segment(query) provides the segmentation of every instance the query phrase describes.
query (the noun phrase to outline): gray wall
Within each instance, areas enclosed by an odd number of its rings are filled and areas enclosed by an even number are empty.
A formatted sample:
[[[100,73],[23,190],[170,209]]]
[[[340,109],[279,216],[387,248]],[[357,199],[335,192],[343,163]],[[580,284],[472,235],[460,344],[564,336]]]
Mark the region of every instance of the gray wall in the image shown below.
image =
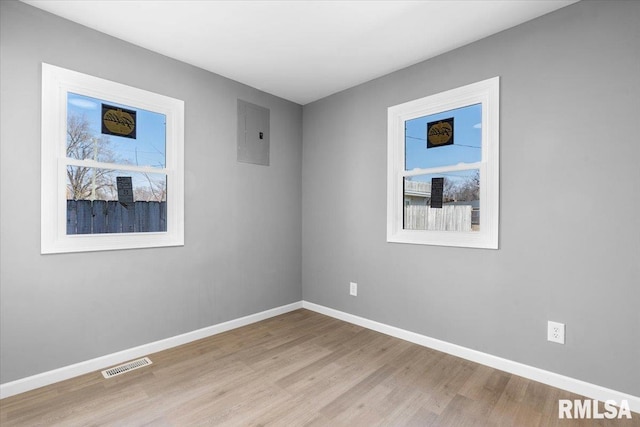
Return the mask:
[[[0,144],[0,379],[3,383],[303,299],[440,339],[640,396],[640,287],[640,180],[638,132],[640,56],[640,2],[581,2],[508,31],[301,108],[257,90],[114,39],[20,3],[0,1]],[[40,251],[40,67],[42,61],[183,99],[186,106],[186,243],[185,247],[41,256]],[[421,246],[386,243],[386,107],[490,77],[501,75],[501,235],[499,251]],[[236,163],[236,98],[271,108],[271,167]],[[567,323],[567,343],[563,346],[546,342],[546,320]],[[359,297],[348,297],[348,281],[359,282]]]
[[[640,2],[588,2],[581,2],[473,44],[305,106],[303,117],[303,299],[473,349],[640,396],[640,131]],[[386,110],[389,106],[498,75],[501,76],[501,188],[500,250],[436,247],[386,243]],[[566,345],[546,342],[546,320],[566,322]],[[348,296],[349,280],[359,282],[358,297]]]
[[[126,43],[17,2],[0,1],[1,78],[1,126],[0,353],[1,362],[0,379],[3,383],[301,300],[301,106]],[[42,61],[185,100],[185,247],[40,256],[40,65]],[[237,97],[271,109],[271,167],[236,162],[236,125]]]

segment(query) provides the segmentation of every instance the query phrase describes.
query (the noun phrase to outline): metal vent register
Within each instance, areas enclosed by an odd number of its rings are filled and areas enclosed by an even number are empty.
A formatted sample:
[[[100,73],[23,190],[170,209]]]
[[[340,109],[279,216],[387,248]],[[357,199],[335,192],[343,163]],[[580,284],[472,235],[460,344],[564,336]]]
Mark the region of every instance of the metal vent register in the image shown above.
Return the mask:
[[[102,371],[102,375],[106,378],[110,378],[136,369],[152,364],[152,361],[147,357],[136,360]]]

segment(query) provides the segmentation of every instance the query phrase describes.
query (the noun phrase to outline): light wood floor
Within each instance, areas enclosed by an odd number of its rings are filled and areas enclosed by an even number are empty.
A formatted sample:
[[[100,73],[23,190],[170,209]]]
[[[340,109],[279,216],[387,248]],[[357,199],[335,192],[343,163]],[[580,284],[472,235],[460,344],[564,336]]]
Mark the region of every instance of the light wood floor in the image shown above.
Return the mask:
[[[0,426],[76,426],[99,425],[130,426],[190,426],[213,425],[238,426],[550,426],[640,426],[640,414],[633,413],[633,420],[596,420],[582,421],[558,419],[558,398],[579,399],[580,396],[397,339],[306,310],[299,310],[172,349],[150,355],[152,365],[106,380],[98,371],[0,401]]]

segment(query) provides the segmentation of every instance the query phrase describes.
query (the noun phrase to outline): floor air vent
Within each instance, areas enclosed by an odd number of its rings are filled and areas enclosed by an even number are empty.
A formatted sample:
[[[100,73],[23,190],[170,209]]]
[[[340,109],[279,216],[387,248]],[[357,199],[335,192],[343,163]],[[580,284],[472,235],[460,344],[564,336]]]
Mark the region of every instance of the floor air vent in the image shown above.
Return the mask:
[[[104,378],[110,378],[133,370],[152,364],[152,361],[146,357],[141,359],[136,360],[102,371]]]

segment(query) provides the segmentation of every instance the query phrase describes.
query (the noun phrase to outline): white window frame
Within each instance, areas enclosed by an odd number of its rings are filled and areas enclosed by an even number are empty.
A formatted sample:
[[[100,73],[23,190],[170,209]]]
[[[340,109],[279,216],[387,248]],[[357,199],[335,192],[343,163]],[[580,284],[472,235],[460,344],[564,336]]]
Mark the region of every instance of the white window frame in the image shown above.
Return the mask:
[[[42,62],[41,183],[41,254],[175,246],[184,246],[184,101],[48,64]],[[167,174],[167,232],[108,233],[98,234],[66,235],[66,171],[68,164],[92,167],[108,167],[114,169]],[[132,165],[103,163],[90,160],[71,159],[66,157],[67,93],[75,93],[166,115],[166,164],[164,168],[145,168]]]
[[[388,157],[387,180],[387,242],[478,248],[498,249],[499,207],[499,76],[489,79],[390,107],[388,109]],[[412,176],[470,169],[480,169],[480,230],[467,232],[449,231],[409,230],[403,228],[404,210],[403,178]],[[449,166],[405,171],[405,121],[468,106],[482,103],[482,153],[480,162],[460,164]]]

